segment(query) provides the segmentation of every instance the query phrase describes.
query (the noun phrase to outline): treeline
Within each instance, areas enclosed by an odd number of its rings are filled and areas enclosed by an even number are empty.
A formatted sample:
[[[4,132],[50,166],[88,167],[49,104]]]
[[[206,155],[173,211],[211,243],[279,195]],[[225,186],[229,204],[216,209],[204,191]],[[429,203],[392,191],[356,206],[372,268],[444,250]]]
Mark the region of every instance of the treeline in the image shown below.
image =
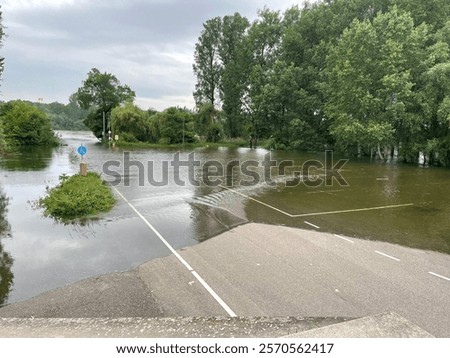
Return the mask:
[[[111,121],[113,133],[118,135],[120,141],[127,142],[142,142],[164,144],[192,143],[196,140],[195,129],[195,118],[193,113],[186,109],[171,107],[162,112],[157,112],[152,109],[145,111],[129,102],[123,106],[113,109],[111,115]]]
[[[47,114],[51,122],[53,129],[58,130],[87,130],[87,128],[83,122],[86,118],[88,114],[87,110],[81,108],[77,103],[75,99],[71,96],[68,104],[63,104],[58,102],[46,103],[32,103],[37,107]]]
[[[121,84],[117,77],[112,74],[93,68],[88,74],[82,85],[71,97],[81,107],[89,111],[83,123],[98,137],[106,141],[118,138],[120,142],[136,143],[136,142],[167,145],[200,142],[217,142],[224,138],[221,126],[214,121],[218,114],[213,106],[204,105],[197,113],[185,108],[171,107],[161,112],[151,109],[145,111],[133,104],[135,93],[129,86]]]
[[[354,155],[376,155],[384,159],[397,151],[405,161],[415,162],[421,152],[434,164],[450,166],[450,2],[446,0],[325,0],[301,7],[292,7],[283,14],[266,8],[258,12],[258,18],[252,23],[239,14],[211,19],[206,22],[196,45],[194,69],[197,80],[194,96],[200,113],[209,113],[203,133],[223,131],[227,137],[252,137],[255,143],[266,138],[270,147],[309,150],[338,149]]]

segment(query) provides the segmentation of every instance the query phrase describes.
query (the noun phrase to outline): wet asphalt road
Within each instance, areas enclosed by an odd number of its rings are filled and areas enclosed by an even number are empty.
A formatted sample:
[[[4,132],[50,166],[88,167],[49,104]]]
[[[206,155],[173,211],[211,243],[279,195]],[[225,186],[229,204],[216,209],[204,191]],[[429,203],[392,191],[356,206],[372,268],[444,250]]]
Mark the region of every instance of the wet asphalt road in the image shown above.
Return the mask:
[[[191,272],[174,254],[147,262],[131,272],[113,274],[83,281],[39,296],[30,300],[0,309],[0,317],[200,317],[211,316],[226,317],[230,315],[224,308],[223,303],[239,317],[283,316],[306,317],[340,317],[353,318],[393,311],[437,337],[450,337],[450,309],[448,305],[450,294],[450,255],[407,248],[388,243],[369,241],[298,229],[258,224],[247,224],[233,229],[199,245],[176,251],[191,268]],[[154,233],[148,230],[149,240],[160,240]]]

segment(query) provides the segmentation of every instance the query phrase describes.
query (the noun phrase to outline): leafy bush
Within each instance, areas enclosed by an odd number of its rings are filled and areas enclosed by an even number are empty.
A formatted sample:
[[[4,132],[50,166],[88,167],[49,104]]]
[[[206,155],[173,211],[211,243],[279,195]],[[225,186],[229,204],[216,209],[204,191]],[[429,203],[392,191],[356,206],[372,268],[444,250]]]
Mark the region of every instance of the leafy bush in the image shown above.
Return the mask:
[[[58,142],[51,128],[50,121],[46,114],[31,104],[23,101],[11,101],[1,106],[0,111],[0,122],[3,126],[3,132],[7,143],[14,145],[56,145]]]
[[[208,142],[213,142],[211,143],[219,142],[223,137],[223,125],[222,127],[221,123],[215,123],[211,125],[210,125],[207,131],[207,135],[206,138]]]
[[[149,140],[149,131],[150,133],[148,113],[147,113],[131,103],[128,103],[123,106],[114,108],[111,114],[111,119],[112,129],[115,135],[122,136],[123,140],[128,142],[145,141]]]
[[[119,140],[120,142],[131,143],[135,143],[139,142],[137,138],[132,134],[127,132],[122,132],[124,133],[119,134]]]
[[[90,173],[85,177],[78,174],[70,177],[64,175],[60,177],[60,184],[56,187],[48,191],[48,195],[40,200],[40,205],[45,208],[45,215],[64,221],[87,217],[102,212],[109,211],[114,205],[116,201],[110,189],[100,177],[97,173]]]
[[[173,107],[171,107],[160,113],[155,114],[150,118],[151,136],[155,142],[162,144],[168,144],[191,143],[195,141],[194,124],[194,116],[189,110]]]

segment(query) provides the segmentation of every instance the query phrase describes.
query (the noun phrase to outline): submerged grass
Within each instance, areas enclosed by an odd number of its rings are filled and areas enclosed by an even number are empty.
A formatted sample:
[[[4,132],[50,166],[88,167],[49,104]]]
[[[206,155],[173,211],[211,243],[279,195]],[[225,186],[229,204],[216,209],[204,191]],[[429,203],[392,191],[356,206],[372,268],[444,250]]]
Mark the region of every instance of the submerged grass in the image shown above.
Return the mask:
[[[62,221],[67,221],[77,219],[82,219],[104,212],[110,211],[116,202],[116,200],[111,190],[101,178],[99,174],[91,172],[85,177],[78,174],[70,177],[64,175],[60,177],[60,184],[56,187],[48,190],[48,195],[40,200],[39,204],[45,208],[45,215],[49,216]]]

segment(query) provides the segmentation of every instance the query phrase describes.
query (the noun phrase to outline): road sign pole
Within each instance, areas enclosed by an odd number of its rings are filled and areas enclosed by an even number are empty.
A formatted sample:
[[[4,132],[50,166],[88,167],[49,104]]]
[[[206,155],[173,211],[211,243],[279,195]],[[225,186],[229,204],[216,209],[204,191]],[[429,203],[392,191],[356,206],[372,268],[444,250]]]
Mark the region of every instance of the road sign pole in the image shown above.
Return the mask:
[[[87,163],[84,162],[84,156],[87,152],[87,148],[82,144],[78,147],[77,151],[80,156],[81,156],[80,171],[80,175],[86,177],[87,175]]]

